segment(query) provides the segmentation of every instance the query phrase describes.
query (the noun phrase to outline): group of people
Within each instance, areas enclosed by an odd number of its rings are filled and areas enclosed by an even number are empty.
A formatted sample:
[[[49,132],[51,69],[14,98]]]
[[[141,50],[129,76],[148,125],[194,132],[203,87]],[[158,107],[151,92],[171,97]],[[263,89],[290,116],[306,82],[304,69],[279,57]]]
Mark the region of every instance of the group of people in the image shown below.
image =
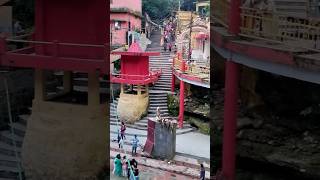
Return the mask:
[[[120,153],[119,155],[118,153],[114,160],[114,165],[113,174],[115,174],[117,176],[121,176],[128,177],[129,180],[139,180],[139,171],[137,167],[138,164],[136,160],[134,159],[130,160],[125,156],[121,157]],[[121,122],[121,126],[119,131],[118,134],[118,139],[119,149],[123,149],[124,143],[124,139],[126,139],[125,130],[126,132],[126,126],[124,122]],[[132,156],[135,156],[137,153],[137,149],[139,141],[136,134],[132,140],[132,152],[131,150]]]
[[[126,129],[126,126],[124,122],[121,123],[120,133],[118,133],[118,141],[119,149],[122,149],[124,144],[124,139],[126,139],[125,133]],[[134,135],[134,138],[131,140],[132,144],[132,150],[131,152],[132,156],[136,156],[137,152],[138,142],[139,144],[139,138],[138,140],[137,135]]]
[[[114,165],[113,174],[120,177],[127,177],[128,179],[129,180],[139,180],[139,175],[138,162],[134,159],[131,160],[126,158],[126,156],[123,156],[122,159],[120,154],[117,154],[114,160]]]
[[[164,24],[164,30],[163,39],[164,45],[163,43],[164,49],[164,51],[167,51],[167,48],[171,53],[173,46],[173,45],[175,41],[175,26],[176,26],[174,22],[170,19],[169,22]]]

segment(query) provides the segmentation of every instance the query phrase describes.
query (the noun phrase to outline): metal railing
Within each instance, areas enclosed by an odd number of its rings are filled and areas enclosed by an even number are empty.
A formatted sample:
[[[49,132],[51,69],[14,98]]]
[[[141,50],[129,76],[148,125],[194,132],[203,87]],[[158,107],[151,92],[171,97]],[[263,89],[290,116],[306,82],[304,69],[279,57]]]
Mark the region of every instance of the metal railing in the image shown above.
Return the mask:
[[[154,72],[147,74],[149,75],[132,75],[126,74],[112,73],[112,76],[116,78],[124,79],[133,80],[143,81],[148,80],[154,78],[156,78],[159,74],[160,72],[161,74],[161,70],[159,70]]]
[[[177,70],[181,71],[183,73],[196,77],[206,79],[210,79],[210,65],[202,65],[196,64],[196,61],[195,61],[188,63],[184,60],[181,58],[176,57],[174,58],[173,59],[173,67]]]
[[[320,50],[320,19],[305,18],[288,16],[289,15],[275,13],[270,11],[263,11],[258,9],[241,7],[241,31],[240,35],[249,37],[282,43],[290,46],[308,49],[318,51]]]
[[[45,41],[27,40],[21,39],[23,38],[27,38],[27,35],[22,35],[24,36],[12,37],[10,38],[0,37],[0,54],[5,52],[16,53],[25,54],[23,53],[27,51],[22,51],[20,50],[30,49],[34,49],[34,51],[37,47],[41,51],[46,50],[46,53],[42,54],[46,56],[46,55],[55,57],[66,56],[65,53],[61,53],[62,50],[63,52],[63,48],[77,48],[80,53],[82,48],[90,48],[89,51],[103,50],[107,52],[107,44],[105,45],[85,44],[75,43],[71,43],[55,41]],[[21,48],[11,51],[7,48],[7,44],[9,44],[10,43],[22,43],[27,44],[27,47]],[[67,58],[69,57],[64,57]],[[90,59],[92,58],[87,58]]]
[[[241,16],[240,32],[240,36],[256,39],[269,41],[287,45],[287,46],[307,49],[313,51],[320,52],[320,18],[300,17],[295,17],[291,15],[279,13],[272,11],[263,10],[256,8],[241,7],[241,11],[240,18]],[[222,25],[223,26],[228,27],[228,23],[229,1],[227,0],[214,0],[213,7],[213,21]]]

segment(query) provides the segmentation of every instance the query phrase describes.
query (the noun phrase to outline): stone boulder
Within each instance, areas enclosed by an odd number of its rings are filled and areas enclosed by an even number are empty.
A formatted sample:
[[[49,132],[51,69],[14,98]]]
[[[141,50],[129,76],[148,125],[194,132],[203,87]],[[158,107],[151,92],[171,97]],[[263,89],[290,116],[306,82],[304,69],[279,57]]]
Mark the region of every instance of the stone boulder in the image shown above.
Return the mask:
[[[147,113],[148,106],[149,102],[149,94],[145,93],[145,94],[138,95],[132,94],[127,94],[121,93],[120,96],[118,103],[117,110],[119,120],[122,121],[129,123],[133,123],[141,119],[142,116]]]

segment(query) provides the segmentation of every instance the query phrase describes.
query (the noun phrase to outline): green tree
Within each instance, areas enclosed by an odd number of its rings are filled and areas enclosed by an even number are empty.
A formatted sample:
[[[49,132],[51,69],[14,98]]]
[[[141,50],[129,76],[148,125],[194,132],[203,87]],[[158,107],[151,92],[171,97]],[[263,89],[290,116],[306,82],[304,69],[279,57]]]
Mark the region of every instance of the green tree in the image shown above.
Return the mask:
[[[142,3],[142,8],[143,14],[146,13],[150,16],[151,19],[157,23],[161,23],[165,19],[173,12],[178,10],[179,2],[179,0],[143,0]]]

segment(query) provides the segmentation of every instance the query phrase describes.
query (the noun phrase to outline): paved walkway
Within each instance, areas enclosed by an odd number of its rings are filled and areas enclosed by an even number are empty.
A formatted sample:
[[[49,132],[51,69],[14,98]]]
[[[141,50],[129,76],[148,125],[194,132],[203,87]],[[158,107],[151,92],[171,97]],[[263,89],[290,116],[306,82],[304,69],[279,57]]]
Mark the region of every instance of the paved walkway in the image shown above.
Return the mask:
[[[181,175],[174,173],[157,169],[150,167],[139,165],[139,175],[140,180],[189,180],[194,179],[188,176]],[[112,172],[110,171],[111,176],[110,179],[115,180],[124,180],[128,178],[122,177],[118,177],[112,174]],[[112,167],[111,169],[114,167],[112,165]]]
[[[210,158],[210,136],[206,135],[196,132],[191,132],[184,134],[180,134],[176,136],[176,152],[182,154],[184,154],[190,156],[197,156],[195,157],[203,158],[209,160]],[[130,141],[136,133],[136,135],[137,135],[141,145],[144,146],[145,143],[147,138],[147,132],[142,130],[127,128],[126,133],[127,133],[126,137],[127,137],[126,141],[127,143],[131,143]],[[117,126],[110,126],[110,135],[111,141],[117,139]]]
[[[127,158],[131,159],[134,158],[138,163],[138,169],[140,170],[141,167],[147,167],[150,169],[147,171],[143,171],[145,172],[140,174],[142,175],[141,179],[154,179],[154,178],[158,179],[171,177],[168,179],[174,179],[174,176],[179,176],[184,177],[187,179],[191,179],[198,178],[199,176],[200,166],[198,165],[188,164],[193,160],[190,158],[188,158],[190,162],[186,162],[184,163],[180,161],[176,160],[171,161],[171,163],[165,162],[167,161],[157,160],[141,156],[141,155],[139,151],[137,155],[133,157],[129,154],[127,154]],[[125,155],[125,154],[118,151],[119,149],[114,150],[116,149],[111,148],[110,155],[110,164],[111,170],[109,171],[112,171],[113,167],[113,159],[114,159],[116,155],[120,153],[121,156]],[[208,166],[210,166],[208,164],[204,164],[204,165],[206,169],[206,176],[210,178],[210,170]],[[186,160],[187,159],[183,159],[179,158],[182,160]],[[197,162],[194,164],[198,164]],[[152,169],[152,171],[149,170]]]

